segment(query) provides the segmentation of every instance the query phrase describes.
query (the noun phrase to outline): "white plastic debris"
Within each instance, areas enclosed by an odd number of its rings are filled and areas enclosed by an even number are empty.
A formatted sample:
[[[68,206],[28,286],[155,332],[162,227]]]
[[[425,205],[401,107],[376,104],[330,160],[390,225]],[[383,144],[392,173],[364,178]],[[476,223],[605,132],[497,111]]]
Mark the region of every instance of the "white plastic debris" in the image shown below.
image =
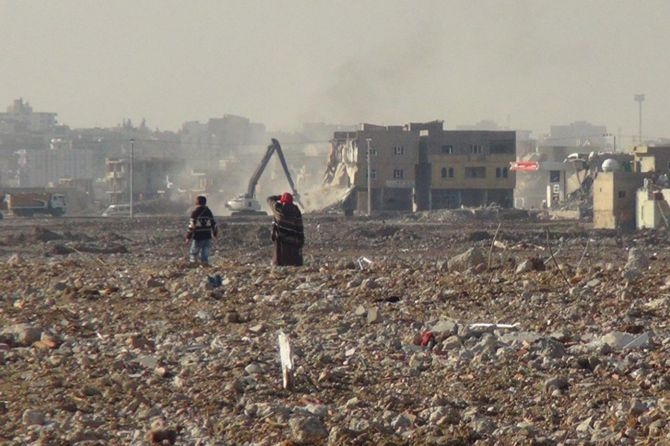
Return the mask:
[[[280,330],[278,336],[278,341],[280,353],[280,357],[282,370],[283,386],[285,389],[289,389],[292,385],[293,379],[293,363],[290,344],[287,336],[284,332]]]
[[[491,327],[498,328],[505,328],[509,329],[518,327],[521,324],[517,322],[517,323],[512,324],[508,324],[486,323],[473,323],[468,326],[471,328],[487,328]]]
[[[360,269],[363,270],[369,267],[372,263],[372,261],[366,257],[362,256],[357,259],[357,263]]]

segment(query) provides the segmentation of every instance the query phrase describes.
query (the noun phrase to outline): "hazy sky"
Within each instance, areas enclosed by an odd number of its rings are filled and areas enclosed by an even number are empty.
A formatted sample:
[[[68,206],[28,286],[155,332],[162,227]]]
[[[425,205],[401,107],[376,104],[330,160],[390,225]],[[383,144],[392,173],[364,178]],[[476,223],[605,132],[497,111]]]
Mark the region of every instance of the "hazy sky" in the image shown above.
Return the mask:
[[[125,117],[137,122],[144,117],[150,127],[177,131],[185,121],[235,114],[266,124],[269,129],[298,129],[303,122],[402,124],[411,121],[444,120],[448,129],[490,118],[500,125],[546,133],[551,125],[583,120],[608,127],[609,131],[624,136],[638,133],[638,106],[632,97],[637,93],[647,94],[643,107],[644,136],[670,136],[664,105],[670,104],[670,41],[667,34],[670,0],[411,0],[263,0],[102,0],[0,0],[0,47],[3,63],[0,72],[0,108],[4,109],[14,98],[23,97],[38,111],[58,112],[60,122],[75,128],[118,125]]]

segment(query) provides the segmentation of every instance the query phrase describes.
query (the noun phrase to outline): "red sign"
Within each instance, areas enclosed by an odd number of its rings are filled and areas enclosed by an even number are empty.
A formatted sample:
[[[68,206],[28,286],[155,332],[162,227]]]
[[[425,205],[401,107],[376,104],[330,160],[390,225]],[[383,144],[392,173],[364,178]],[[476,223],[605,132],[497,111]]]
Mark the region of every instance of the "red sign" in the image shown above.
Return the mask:
[[[515,161],[510,163],[510,171],[520,171],[531,172],[539,170],[539,162],[535,161]]]

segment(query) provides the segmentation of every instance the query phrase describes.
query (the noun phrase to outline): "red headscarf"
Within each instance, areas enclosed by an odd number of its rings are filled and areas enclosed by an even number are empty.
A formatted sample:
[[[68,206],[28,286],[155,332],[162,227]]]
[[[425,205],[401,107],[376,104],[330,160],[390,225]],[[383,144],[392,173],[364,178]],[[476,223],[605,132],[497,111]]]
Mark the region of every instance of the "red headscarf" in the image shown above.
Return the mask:
[[[279,201],[284,205],[293,203],[293,198],[291,194],[287,192],[286,192],[282,194]]]

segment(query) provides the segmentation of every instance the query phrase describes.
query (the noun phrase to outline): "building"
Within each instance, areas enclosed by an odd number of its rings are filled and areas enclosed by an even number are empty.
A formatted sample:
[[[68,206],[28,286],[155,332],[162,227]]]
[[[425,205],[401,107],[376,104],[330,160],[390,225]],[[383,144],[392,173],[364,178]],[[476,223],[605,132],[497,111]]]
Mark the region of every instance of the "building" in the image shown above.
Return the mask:
[[[211,118],[205,124],[194,121],[184,123],[179,134],[182,149],[182,153],[189,153],[189,166],[199,170],[209,169],[221,160],[236,156],[244,156],[250,146],[265,144],[265,128],[263,124],[252,123],[248,118],[225,114],[222,118]]]
[[[577,121],[567,125],[555,125],[551,126],[549,134],[542,143],[543,145],[552,146],[585,147],[583,148],[594,147],[607,147],[610,135],[607,131],[606,126],[598,125],[594,125],[585,121]]]
[[[356,131],[335,132],[333,140],[326,182],[350,188],[355,192],[355,209],[360,212],[375,211],[406,211],[412,209],[413,191],[415,184],[415,168],[418,159],[419,141],[419,132],[406,126],[381,126],[369,124],[362,124],[361,129]]]
[[[495,204],[508,208],[513,206],[514,200],[515,174],[510,169],[510,164],[516,158],[516,133],[512,131],[459,130],[453,131],[433,128],[427,130],[425,137],[428,148],[428,160],[431,165],[431,184],[430,209],[485,206]]]
[[[644,174],[637,172],[632,172],[621,170],[599,172],[593,183],[593,227],[601,229],[614,229],[631,230],[636,227],[636,199],[637,191],[643,183]]]
[[[670,197],[670,188],[654,188],[650,181],[645,181],[644,187],[637,189],[636,205],[636,228],[641,229],[670,228],[670,206],[667,201]]]
[[[636,227],[639,229],[665,227],[670,229],[670,207],[667,202],[670,197],[670,145],[641,145],[633,147],[634,161],[634,170],[645,173],[645,180],[637,192],[636,211]]]
[[[335,132],[324,183],[350,189],[352,200],[345,200],[353,210],[360,212],[375,211],[400,211],[425,210],[466,206],[484,206],[496,203],[504,207],[512,207],[515,176],[509,170],[509,163],[515,159],[516,142],[515,131],[443,130],[443,120],[424,123],[412,123],[402,126],[382,126],[363,124],[359,130],[350,132]]]
[[[632,169],[618,167],[612,172],[600,172],[594,182],[594,219],[593,223],[595,228],[619,228],[629,230],[647,228],[655,228],[662,224],[667,225],[667,220],[670,216],[666,199],[666,192],[669,185],[668,175],[670,171],[670,146],[634,146],[633,153]]]
[[[670,173],[670,146],[662,146],[642,145],[633,147],[633,153],[635,157],[635,161],[634,170],[640,172],[653,172],[658,175]]]
[[[95,164],[97,160],[94,153],[89,150],[73,149],[69,141],[59,140],[57,144],[52,143],[50,149],[25,151],[25,156],[19,157],[19,176],[22,186],[37,187],[57,184],[62,178],[87,179],[92,179],[100,168]]]
[[[22,98],[16,100],[7,108],[5,113],[0,113],[0,122],[5,133],[14,133],[22,131],[37,132],[46,132],[52,130],[57,124],[56,113],[44,112],[33,112],[32,108],[28,102],[24,102]]]
[[[133,199],[138,201],[157,198],[167,189],[170,176],[183,169],[184,162],[179,160],[156,158],[134,159],[132,164],[133,176],[132,187]],[[108,204],[124,204],[130,202],[131,177],[130,170],[131,166],[129,158],[107,158],[106,163],[106,174],[105,178],[107,185]]]

